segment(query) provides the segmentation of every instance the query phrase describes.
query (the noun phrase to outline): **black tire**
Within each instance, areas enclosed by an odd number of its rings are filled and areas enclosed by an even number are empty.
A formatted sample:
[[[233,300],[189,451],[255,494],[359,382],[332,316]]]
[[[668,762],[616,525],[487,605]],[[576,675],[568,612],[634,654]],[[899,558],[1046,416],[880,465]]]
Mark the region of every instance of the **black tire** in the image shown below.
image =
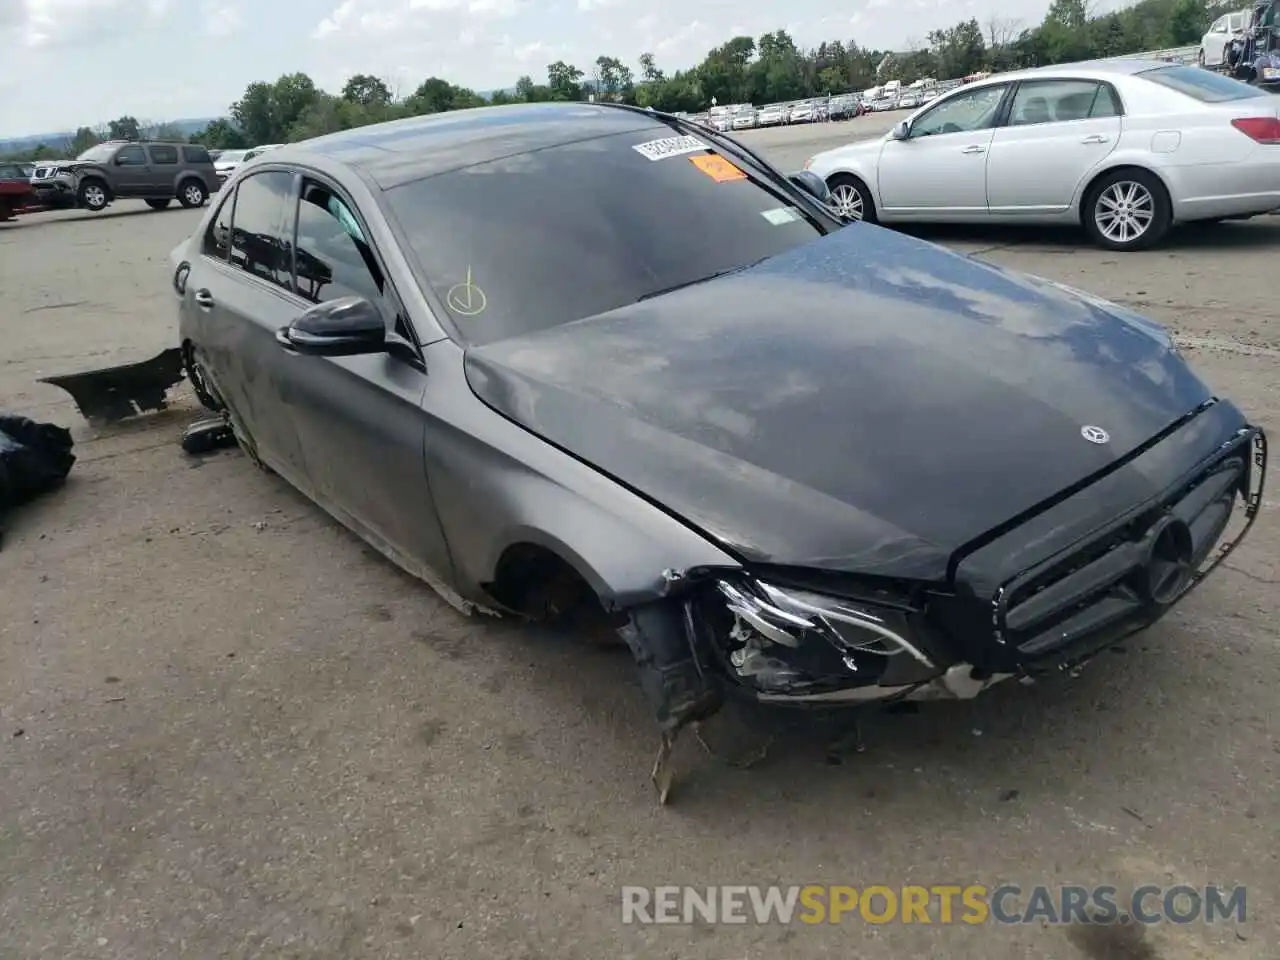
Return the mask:
[[[110,203],[110,195],[106,183],[99,178],[91,177],[82,181],[77,190],[77,201],[80,206],[93,212],[100,212]]]
[[[1206,62],[1206,58],[1205,51],[1201,48],[1197,53],[1197,63],[1201,68],[1205,67]]]
[[[186,208],[196,208],[202,206],[208,198],[208,192],[203,182],[195,178],[188,178],[178,185],[178,201]]]
[[[833,206],[853,221],[860,221],[874,224],[878,222],[874,201],[865,183],[855,176],[848,174],[836,174],[827,179],[828,188],[832,191]],[[851,199],[856,193],[856,200]],[[851,198],[846,202],[845,197]]]
[[[1080,211],[1083,224],[1092,241],[1102,248],[1117,251],[1131,251],[1151,248],[1164,240],[1172,225],[1172,208],[1166,189],[1158,177],[1144,170],[1133,168],[1122,168],[1107,173],[1094,182],[1086,192]],[[1103,197],[1125,204],[1121,216],[1132,227],[1141,225],[1144,221],[1143,213],[1150,213],[1139,233],[1127,236],[1121,231],[1099,224],[1099,217],[1107,211]]]
[[[168,199],[149,199],[144,202],[154,210],[163,210],[169,207],[171,201]]]

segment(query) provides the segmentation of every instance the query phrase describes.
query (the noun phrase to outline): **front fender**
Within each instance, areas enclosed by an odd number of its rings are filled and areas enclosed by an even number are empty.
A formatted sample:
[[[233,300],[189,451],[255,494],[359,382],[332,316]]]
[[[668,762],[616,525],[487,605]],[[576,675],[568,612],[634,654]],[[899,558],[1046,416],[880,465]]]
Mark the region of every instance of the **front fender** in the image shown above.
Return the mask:
[[[665,570],[683,571],[695,567],[738,567],[738,561],[702,534],[615,481],[498,414],[475,396],[467,382],[458,345],[444,340],[426,350],[430,383],[425,401],[432,412],[426,428],[425,452],[428,480],[453,563],[458,593],[479,603],[487,596],[482,585],[491,582],[504,551],[519,543],[531,543],[553,551],[583,575],[607,609],[623,609],[661,596],[666,588]]]
[[[879,207],[878,177],[877,173],[879,160],[884,145],[882,141],[877,141],[873,147],[856,145],[856,152],[845,153],[840,150],[832,151],[828,156],[820,155],[816,156],[808,169],[819,176],[830,185],[831,178],[841,174],[852,175],[861,180],[869,189],[875,202]]]

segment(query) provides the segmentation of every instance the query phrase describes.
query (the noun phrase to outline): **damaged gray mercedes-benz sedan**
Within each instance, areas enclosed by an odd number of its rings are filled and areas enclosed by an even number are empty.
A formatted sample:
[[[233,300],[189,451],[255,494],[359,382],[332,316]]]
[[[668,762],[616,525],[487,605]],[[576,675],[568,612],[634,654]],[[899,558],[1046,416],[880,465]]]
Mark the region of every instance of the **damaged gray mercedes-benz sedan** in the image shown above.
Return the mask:
[[[609,105],[543,104],[450,113],[348,131],[277,150],[231,178],[193,237],[173,253],[184,361],[201,400],[228,419],[242,448],[460,608],[543,617],[587,606],[604,610],[631,649],[663,733],[662,759],[679,729],[712,715],[729,695],[787,704],[865,703],[974,695],[1000,679],[1072,667],[1162,617],[1241,539],[1259,508],[1266,456],[1263,432],[1191,372],[1161,327],[1120,307],[1041,279],[1014,274],[874,226],[840,222],[811,179],[784,176],[733,140],[676,117]]]

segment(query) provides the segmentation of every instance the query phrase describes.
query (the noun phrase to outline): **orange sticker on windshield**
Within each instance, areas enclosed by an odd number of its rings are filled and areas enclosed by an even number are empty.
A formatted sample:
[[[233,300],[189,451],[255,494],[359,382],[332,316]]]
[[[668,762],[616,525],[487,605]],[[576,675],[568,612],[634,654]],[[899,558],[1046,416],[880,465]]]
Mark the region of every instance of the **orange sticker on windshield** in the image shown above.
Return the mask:
[[[714,181],[720,183],[746,179],[746,175],[743,171],[728,160],[720,156],[712,154],[704,154],[688,157],[691,163]]]

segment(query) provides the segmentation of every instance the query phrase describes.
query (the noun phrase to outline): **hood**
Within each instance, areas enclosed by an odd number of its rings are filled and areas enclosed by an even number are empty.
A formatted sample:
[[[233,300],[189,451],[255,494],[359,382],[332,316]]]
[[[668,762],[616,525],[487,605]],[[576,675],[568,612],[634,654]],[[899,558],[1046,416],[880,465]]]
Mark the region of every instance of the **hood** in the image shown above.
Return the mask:
[[[1112,464],[1211,395],[1178,356],[1160,327],[1124,310],[1040,279],[1014,274],[889,230],[857,223],[740,273],[686,288],[575,323],[469,350],[465,362],[472,389],[491,407],[664,507],[745,560],[941,581],[952,553],[989,530]],[[1111,439],[1102,445],[1084,439],[1085,426],[1102,427]]]

